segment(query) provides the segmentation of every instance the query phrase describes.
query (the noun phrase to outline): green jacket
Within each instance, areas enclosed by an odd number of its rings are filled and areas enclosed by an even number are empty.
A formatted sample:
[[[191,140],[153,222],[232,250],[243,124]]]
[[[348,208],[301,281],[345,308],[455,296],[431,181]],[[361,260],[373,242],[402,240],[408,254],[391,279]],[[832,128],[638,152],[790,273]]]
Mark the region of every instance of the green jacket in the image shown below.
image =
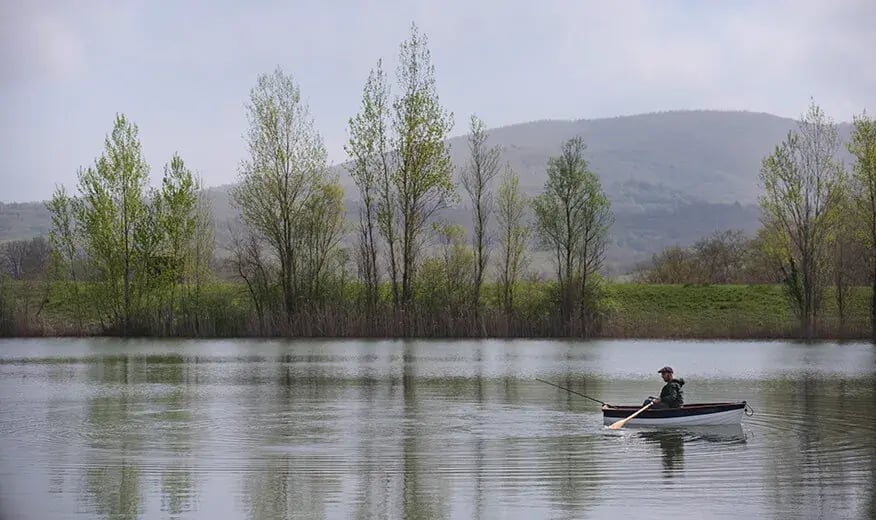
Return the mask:
[[[676,408],[682,406],[684,401],[682,387],[685,383],[683,379],[674,379],[674,378],[666,383],[661,391],[660,400],[663,403],[672,408]]]

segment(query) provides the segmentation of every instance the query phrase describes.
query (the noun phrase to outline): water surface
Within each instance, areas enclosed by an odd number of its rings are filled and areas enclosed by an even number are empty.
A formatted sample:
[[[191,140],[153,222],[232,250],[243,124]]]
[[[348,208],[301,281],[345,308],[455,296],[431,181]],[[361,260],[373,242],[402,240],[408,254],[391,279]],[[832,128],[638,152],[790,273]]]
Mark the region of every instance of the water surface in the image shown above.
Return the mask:
[[[30,519],[155,518],[633,518],[656,516],[667,518],[876,518],[876,347],[866,344],[805,344],[748,342],[562,341],[188,341],[92,339],[0,340],[0,518]],[[662,383],[655,370],[669,363],[684,380],[687,402],[747,400],[756,411],[737,428],[606,430],[598,405],[534,380],[539,377],[613,404],[634,404],[659,393]]]

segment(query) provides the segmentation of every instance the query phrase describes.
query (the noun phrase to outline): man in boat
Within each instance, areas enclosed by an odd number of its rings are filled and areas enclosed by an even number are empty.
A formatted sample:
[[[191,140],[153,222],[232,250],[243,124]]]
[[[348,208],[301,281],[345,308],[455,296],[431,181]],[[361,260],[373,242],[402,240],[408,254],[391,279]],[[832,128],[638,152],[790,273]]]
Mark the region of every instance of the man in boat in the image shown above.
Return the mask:
[[[652,401],[651,409],[660,408],[677,408],[682,406],[684,401],[682,387],[685,384],[683,379],[678,379],[674,378],[674,372],[672,368],[668,366],[663,366],[658,372],[666,384],[663,387],[659,398],[650,396],[643,402],[643,406]]]

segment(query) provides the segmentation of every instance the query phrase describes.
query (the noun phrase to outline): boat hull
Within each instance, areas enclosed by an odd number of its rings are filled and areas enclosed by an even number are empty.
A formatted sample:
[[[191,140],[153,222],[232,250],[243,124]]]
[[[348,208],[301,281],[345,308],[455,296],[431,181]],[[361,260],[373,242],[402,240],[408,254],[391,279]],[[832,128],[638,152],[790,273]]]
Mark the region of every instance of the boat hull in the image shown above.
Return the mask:
[[[626,423],[625,427],[694,426],[740,425],[746,406],[746,401],[734,403],[709,403],[685,405],[679,408],[647,409]],[[642,406],[614,406],[606,405],[602,407],[604,424],[609,425],[621,419],[628,417],[639,410]]]

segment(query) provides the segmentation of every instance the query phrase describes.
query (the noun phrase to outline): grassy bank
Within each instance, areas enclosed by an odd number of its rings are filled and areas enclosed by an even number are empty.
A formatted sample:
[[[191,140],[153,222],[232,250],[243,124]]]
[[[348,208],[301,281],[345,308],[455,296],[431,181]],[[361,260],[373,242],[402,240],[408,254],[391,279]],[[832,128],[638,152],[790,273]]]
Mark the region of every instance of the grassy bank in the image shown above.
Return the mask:
[[[608,337],[708,338],[792,338],[797,336],[797,328],[781,287],[772,285],[715,285],[703,286],[619,284],[608,286],[608,304],[611,309],[602,334]],[[857,287],[850,291],[845,323],[840,323],[833,289],[828,289],[825,299],[824,311],[819,324],[819,337],[827,339],[864,339],[869,337],[869,288]]]
[[[206,287],[196,300],[182,299],[172,318],[149,316],[138,323],[136,335],[206,337],[279,336],[334,337],[558,337],[578,336],[581,332],[577,324],[564,323],[555,315],[550,283],[519,286],[514,316],[508,316],[499,308],[495,291],[489,288],[484,292],[486,308],[478,319],[458,306],[421,302],[419,312],[400,313],[386,308],[368,314],[356,302],[356,286],[349,287],[345,301],[299,313],[291,322],[257,315],[244,285],[232,283],[218,283]],[[594,336],[610,338],[721,338],[747,339],[795,338],[797,329],[780,286],[766,285],[675,285],[609,284],[605,287],[599,331]],[[113,332],[86,312],[78,313],[70,301],[59,297],[57,291],[47,291],[44,284],[6,281],[0,288],[0,336],[26,336],[105,335]],[[869,288],[860,287],[851,289],[845,323],[840,323],[833,291],[828,290],[817,336],[824,339],[865,339],[869,337]]]

